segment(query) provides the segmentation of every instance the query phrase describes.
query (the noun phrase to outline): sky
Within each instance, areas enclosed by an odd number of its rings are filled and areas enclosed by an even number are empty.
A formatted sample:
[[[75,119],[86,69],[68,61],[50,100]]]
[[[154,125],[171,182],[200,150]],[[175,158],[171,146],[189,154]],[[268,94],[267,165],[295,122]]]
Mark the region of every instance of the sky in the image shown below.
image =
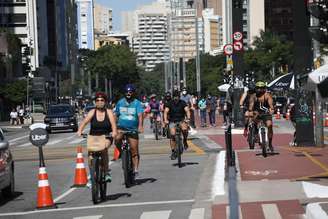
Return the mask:
[[[113,12],[113,29],[114,31],[118,31],[121,30],[121,12],[126,11],[130,11],[134,10],[139,6],[147,4],[153,2],[157,1],[155,0],[94,0],[95,3],[103,5],[109,8],[112,8]]]

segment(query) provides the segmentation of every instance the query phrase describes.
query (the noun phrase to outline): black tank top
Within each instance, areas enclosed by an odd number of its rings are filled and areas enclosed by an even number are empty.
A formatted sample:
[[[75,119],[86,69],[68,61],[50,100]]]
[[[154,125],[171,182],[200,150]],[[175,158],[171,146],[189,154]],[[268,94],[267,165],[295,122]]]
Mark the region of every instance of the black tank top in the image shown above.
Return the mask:
[[[108,135],[112,130],[112,129],[111,125],[109,121],[109,117],[106,109],[105,113],[105,117],[103,121],[98,121],[97,119],[96,112],[97,114],[97,109],[96,109],[94,114],[91,120],[90,127],[90,135]]]
[[[260,113],[268,113],[266,112],[261,108],[263,107],[267,108],[269,110],[270,107],[268,101],[265,97],[264,95],[264,100],[263,104],[256,96],[256,99],[254,105],[254,110]]]

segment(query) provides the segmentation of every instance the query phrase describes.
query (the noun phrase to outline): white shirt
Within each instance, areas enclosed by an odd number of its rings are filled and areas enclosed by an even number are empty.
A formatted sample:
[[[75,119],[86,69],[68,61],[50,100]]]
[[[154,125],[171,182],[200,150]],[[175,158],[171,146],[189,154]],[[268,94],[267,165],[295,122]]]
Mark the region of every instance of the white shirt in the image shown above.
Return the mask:
[[[11,112],[10,115],[10,117],[14,119],[17,118],[18,114],[17,112]]]

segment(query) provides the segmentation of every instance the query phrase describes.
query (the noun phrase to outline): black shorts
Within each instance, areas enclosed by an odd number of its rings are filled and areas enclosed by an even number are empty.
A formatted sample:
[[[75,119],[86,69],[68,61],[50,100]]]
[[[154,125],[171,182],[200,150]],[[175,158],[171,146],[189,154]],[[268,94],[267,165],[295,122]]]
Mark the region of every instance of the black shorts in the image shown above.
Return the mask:
[[[137,131],[136,132],[129,134],[127,134],[127,137],[130,138],[138,140],[139,139],[139,135]],[[131,131],[129,129],[125,129],[125,128],[118,127],[118,130],[129,131]]]
[[[261,120],[265,122],[269,120],[272,121],[272,115],[261,115],[261,114],[260,112],[256,119],[259,120]]]

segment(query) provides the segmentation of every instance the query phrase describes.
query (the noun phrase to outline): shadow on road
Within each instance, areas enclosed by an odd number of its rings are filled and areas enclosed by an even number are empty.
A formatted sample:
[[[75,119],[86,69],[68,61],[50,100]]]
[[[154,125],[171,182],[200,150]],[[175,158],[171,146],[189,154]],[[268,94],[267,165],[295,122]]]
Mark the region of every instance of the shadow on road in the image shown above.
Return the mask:
[[[23,192],[19,192],[18,191],[14,192],[13,196],[9,198],[5,198],[2,196],[0,196],[0,207],[11,201],[15,200],[16,201],[25,200],[23,199],[19,199],[18,197],[23,195]]]
[[[136,179],[135,181],[135,185],[140,185],[145,183],[149,183],[147,182],[152,183],[158,180],[154,178],[144,178],[142,179]]]
[[[182,162],[182,165],[181,166],[183,167],[191,165],[199,165],[199,163],[197,162]],[[174,163],[176,164],[172,164],[172,166],[178,166],[178,163]]]
[[[124,196],[129,197],[131,197],[131,194],[129,193],[116,193],[118,194],[113,194],[109,195],[106,197],[106,201],[109,200],[116,200]]]

